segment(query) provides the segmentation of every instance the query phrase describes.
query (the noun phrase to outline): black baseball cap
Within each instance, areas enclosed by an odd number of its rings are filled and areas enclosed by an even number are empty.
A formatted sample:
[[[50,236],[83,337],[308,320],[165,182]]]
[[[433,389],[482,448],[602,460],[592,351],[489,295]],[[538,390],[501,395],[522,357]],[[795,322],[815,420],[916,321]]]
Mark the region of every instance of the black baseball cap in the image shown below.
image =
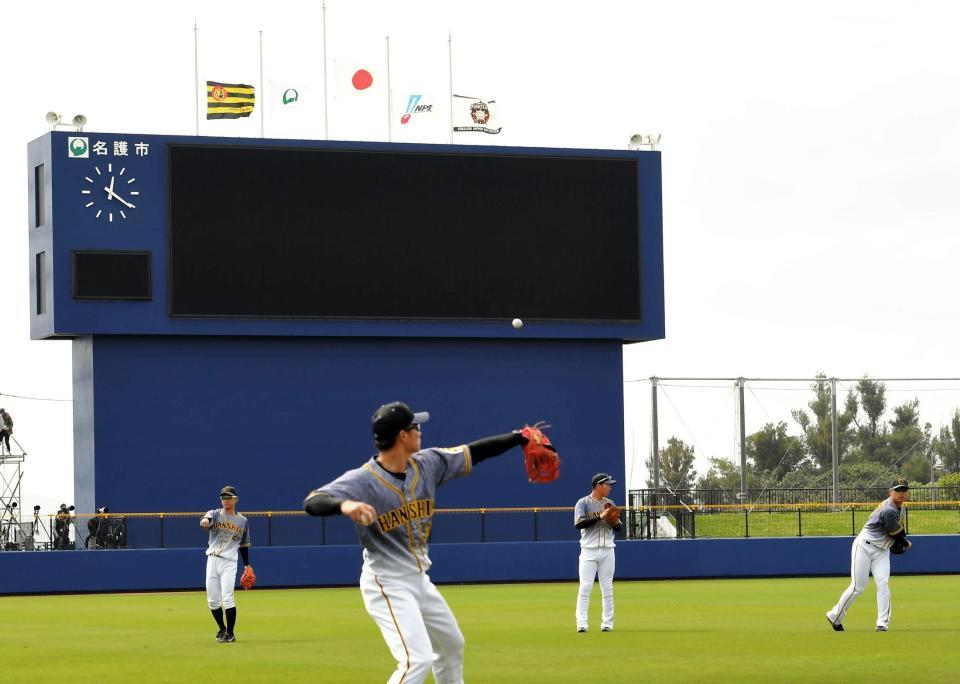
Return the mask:
[[[898,478],[890,485],[890,489],[901,492],[909,490],[909,485],[907,480],[903,478]]]
[[[606,473],[601,472],[594,475],[591,482],[593,488],[600,484],[608,484],[610,485],[618,483],[612,476]]]
[[[430,414],[426,412],[413,412],[406,403],[398,401],[394,401],[379,407],[372,417],[372,431],[377,440],[388,440],[394,437],[402,430],[427,422]]]
[[[233,486],[224,486],[220,492],[220,498],[229,497],[237,497],[237,489]]]

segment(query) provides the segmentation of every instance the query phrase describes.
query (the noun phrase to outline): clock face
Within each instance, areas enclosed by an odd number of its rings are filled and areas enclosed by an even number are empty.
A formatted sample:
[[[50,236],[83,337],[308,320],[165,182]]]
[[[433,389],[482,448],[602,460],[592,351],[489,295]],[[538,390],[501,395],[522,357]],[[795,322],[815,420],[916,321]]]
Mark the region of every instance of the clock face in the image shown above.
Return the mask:
[[[125,221],[131,216],[140,200],[135,177],[125,162],[110,161],[96,163],[83,180],[81,191],[84,207],[92,211],[96,219],[111,223]]]

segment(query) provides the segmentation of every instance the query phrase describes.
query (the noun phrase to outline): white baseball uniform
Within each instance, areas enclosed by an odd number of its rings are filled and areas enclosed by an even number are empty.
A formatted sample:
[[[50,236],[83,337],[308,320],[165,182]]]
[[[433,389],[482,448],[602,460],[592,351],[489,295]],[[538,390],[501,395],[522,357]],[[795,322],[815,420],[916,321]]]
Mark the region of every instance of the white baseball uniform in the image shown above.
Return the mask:
[[[890,547],[893,542],[893,536],[899,534],[903,529],[903,507],[898,508],[889,497],[877,507],[871,514],[853,543],[851,553],[851,583],[843,593],[836,605],[827,612],[828,619],[835,625],[841,625],[849,608],[866,587],[870,575],[873,575],[877,590],[878,627],[887,628],[890,620],[891,606],[889,586],[890,566]]]
[[[601,630],[613,629],[614,617],[613,579],[615,569],[614,536],[615,530],[599,519],[597,523],[580,529],[579,586],[576,610],[576,622],[578,630],[587,628],[590,596],[595,578],[599,579],[602,603]],[[577,502],[574,512],[574,524],[593,518],[599,518],[606,504],[614,504],[610,498],[604,498],[599,501],[588,495]]]
[[[463,680],[464,639],[455,617],[427,574],[431,564],[427,546],[432,520],[436,488],[450,480],[471,473],[472,463],[469,447],[461,446],[450,449],[427,448],[412,455],[406,473],[397,475],[383,468],[375,458],[316,490],[334,497],[365,502],[376,508],[377,520],[369,526],[357,525],[364,560],[360,581],[361,592],[367,611],[377,624],[398,665],[387,683],[419,684],[432,671],[437,684],[460,684]]]
[[[222,508],[208,511],[203,517],[210,520],[206,570],[206,584],[208,604],[211,610],[216,610],[221,607],[228,609],[236,606],[234,592],[237,571],[238,549],[242,546],[247,548],[251,544],[248,520],[239,513],[229,514]]]

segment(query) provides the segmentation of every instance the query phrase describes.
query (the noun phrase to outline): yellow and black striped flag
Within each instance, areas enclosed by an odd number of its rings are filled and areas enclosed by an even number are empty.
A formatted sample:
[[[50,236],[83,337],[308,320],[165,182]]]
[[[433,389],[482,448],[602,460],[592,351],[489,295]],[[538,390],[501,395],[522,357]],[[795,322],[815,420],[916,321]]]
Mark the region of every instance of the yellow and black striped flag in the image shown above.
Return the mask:
[[[255,103],[254,86],[243,84],[232,84],[207,81],[207,119],[229,119],[247,117],[253,112]]]

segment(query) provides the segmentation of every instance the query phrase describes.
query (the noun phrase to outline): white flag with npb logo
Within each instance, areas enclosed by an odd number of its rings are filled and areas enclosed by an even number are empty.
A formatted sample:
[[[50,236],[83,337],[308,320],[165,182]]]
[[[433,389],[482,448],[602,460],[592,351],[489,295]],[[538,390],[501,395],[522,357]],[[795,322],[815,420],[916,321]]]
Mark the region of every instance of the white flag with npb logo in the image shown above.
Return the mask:
[[[407,91],[395,90],[392,94],[392,119],[391,123],[392,139],[396,141],[421,142],[445,142],[447,112],[444,98],[420,91]]]
[[[478,132],[490,134],[499,134],[501,130],[500,122],[496,115],[496,100],[458,95],[453,95],[452,101],[453,115],[453,132]]]

